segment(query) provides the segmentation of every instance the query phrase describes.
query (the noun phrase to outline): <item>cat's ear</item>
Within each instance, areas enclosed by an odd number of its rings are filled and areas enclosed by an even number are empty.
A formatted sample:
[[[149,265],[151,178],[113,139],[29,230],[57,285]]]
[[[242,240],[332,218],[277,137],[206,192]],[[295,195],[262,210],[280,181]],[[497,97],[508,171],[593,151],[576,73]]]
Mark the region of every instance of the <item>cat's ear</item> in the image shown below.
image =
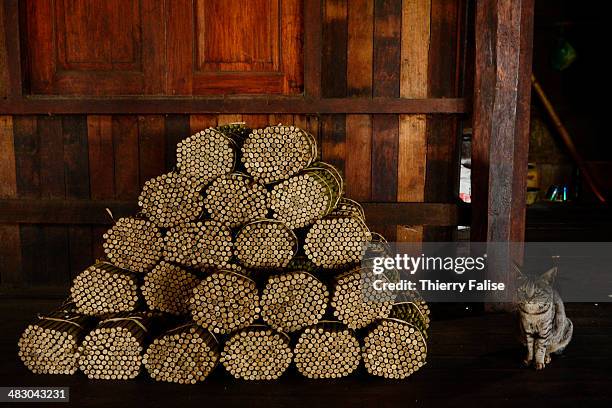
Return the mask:
[[[539,278],[539,280],[545,283],[550,285],[553,283],[557,273],[557,267],[553,267],[547,271],[542,274]]]

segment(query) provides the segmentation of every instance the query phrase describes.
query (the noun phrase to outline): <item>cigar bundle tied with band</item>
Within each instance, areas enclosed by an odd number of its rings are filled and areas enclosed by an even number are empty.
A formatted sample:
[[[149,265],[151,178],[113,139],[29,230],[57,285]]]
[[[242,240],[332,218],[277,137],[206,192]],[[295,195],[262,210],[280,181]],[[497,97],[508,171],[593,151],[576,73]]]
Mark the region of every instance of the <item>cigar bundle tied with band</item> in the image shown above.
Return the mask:
[[[369,230],[363,206],[346,196],[342,174],[333,166],[320,160],[316,139],[307,131],[293,125],[277,125],[252,130],[243,123],[231,123],[203,130],[177,143],[176,167],[146,182],[138,199],[139,213],[118,217],[102,238],[105,257],[74,276],[69,299],[53,312],[37,316],[19,338],[19,357],[31,372],[43,374],[74,374],[79,370],[91,379],[130,380],[145,372],[156,381],[190,384],[203,382],[220,367],[237,380],[275,380],[290,371],[311,379],[339,378],[360,372],[392,379],[406,378],[425,365],[430,314],[428,304],[415,292],[399,296],[373,290],[372,279],[398,279],[392,271],[376,278],[372,272],[372,258],[391,253],[390,246],[381,235]]]

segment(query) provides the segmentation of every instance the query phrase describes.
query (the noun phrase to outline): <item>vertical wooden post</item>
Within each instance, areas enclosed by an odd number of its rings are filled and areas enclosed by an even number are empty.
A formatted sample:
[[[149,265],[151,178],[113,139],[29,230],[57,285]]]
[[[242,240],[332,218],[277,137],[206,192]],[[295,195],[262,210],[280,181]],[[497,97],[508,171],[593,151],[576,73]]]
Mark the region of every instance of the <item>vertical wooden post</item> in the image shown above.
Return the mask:
[[[473,214],[472,241],[504,243],[489,247],[487,278],[507,283],[513,291],[510,261],[521,263],[523,245],[515,245],[524,241],[526,180],[528,153],[530,109],[530,83],[532,52],[534,0],[478,0],[476,7],[476,35],[473,138],[472,145],[472,192]],[[491,298],[488,310],[508,310],[513,307],[508,303],[502,304]]]

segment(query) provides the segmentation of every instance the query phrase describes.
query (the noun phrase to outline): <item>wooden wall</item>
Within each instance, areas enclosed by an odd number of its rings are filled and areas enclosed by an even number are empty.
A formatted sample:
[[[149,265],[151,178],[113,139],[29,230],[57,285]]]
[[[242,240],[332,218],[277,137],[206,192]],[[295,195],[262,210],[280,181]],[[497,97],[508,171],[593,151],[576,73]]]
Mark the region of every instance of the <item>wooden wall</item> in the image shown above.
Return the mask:
[[[322,88],[324,97],[344,97],[441,98],[458,96],[459,79],[461,72],[460,55],[464,6],[462,2],[442,0],[425,1],[415,0],[370,1],[366,0],[327,0],[324,5],[323,42],[323,64],[326,68],[322,77]],[[332,115],[323,119],[324,138],[324,150],[334,150],[328,158],[346,173],[348,195],[363,201],[450,202],[455,200],[457,184],[457,117],[450,116],[406,115],[381,114],[377,115]],[[401,240],[422,240],[423,229],[419,226],[399,227],[397,234]],[[392,226],[376,227],[392,239],[396,236]]]
[[[235,103],[235,112],[221,105],[215,113],[214,101],[206,98],[234,80],[226,79],[212,91],[205,86],[197,88],[204,99],[166,100],[155,106],[137,97],[128,100],[110,99],[104,104],[88,95],[69,99],[59,98],[57,104],[48,103],[49,97],[25,97],[17,95],[13,83],[17,71],[24,81],[18,92],[61,93],[60,87],[45,89],[33,85],[26,42],[20,41],[22,65],[10,60],[15,53],[9,13],[29,11],[40,2],[10,0],[11,6],[0,9],[4,38],[0,38],[0,55],[9,55],[0,65],[0,96],[8,95],[0,104],[0,148],[3,156],[0,166],[0,200],[27,199],[34,205],[42,200],[134,202],[145,180],[172,169],[175,163],[174,152],[177,142],[202,128],[242,120],[255,127],[272,123],[297,124],[315,134],[320,143],[322,159],[334,164],[344,173],[347,195],[362,202],[449,203],[456,202],[459,124],[466,105],[460,95],[466,6],[463,0],[332,0],[299,2],[294,20],[305,24],[298,41],[305,46],[297,60],[301,68],[295,76],[304,82],[291,82],[306,94],[285,103],[274,99],[267,113],[256,98]],[[101,254],[101,235],[108,227],[80,222],[76,224],[14,223],[6,216],[0,222],[1,288],[38,288],[45,293],[68,286],[70,279]],[[371,225],[390,239],[416,241],[448,237],[449,227],[438,227],[433,215],[431,225]],[[98,89],[90,82],[79,93]],[[151,5],[161,4],[169,8],[169,2],[144,1]],[[136,87],[131,94],[145,94],[145,90]],[[173,94],[169,88],[160,90],[162,96]],[[282,94],[296,92],[288,88],[278,88]],[[111,96],[125,88],[109,88]],[[159,112],[160,106],[171,106],[168,112]],[[175,2],[166,12],[177,12]],[[308,15],[320,12],[319,21]],[[249,89],[231,88],[240,94]],[[205,106],[204,113],[197,112],[197,106]],[[177,106],[189,106],[183,114]],[[153,53],[152,62],[162,57]],[[168,61],[180,61],[179,54]]]

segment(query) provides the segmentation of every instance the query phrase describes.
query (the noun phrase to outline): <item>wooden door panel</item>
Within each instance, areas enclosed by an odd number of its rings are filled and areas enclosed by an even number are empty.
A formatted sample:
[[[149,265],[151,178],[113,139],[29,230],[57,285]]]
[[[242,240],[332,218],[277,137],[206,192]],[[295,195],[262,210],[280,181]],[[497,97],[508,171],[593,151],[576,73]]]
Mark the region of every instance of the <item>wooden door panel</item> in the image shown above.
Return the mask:
[[[196,57],[196,70],[206,72],[223,71],[239,71],[278,72],[279,68],[279,0],[257,0],[230,2],[223,0],[197,0],[195,17],[197,38],[195,47]]]
[[[68,0],[55,0],[56,43],[58,47],[58,61],[62,70],[113,70],[140,71],[141,67],[140,54],[140,1],[127,2],[120,0],[108,0],[95,2]]]
[[[192,94],[228,94],[237,93],[260,94],[290,94],[301,93],[303,88],[302,49],[302,11],[303,5],[301,0],[195,0],[194,15],[194,29],[195,33],[193,55]]]
[[[26,48],[29,52],[30,91],[35,94],[87,95],[153,94],[162,92],[163,76],[154,68],[164,63],[163,31],[144,29],[149,26],[158,26],[163,20],[163,9],[156,0],[26,0]]]
[[[33,94],[110,96],[117,95],[196,95],[219,94],[300,94],[303,90],[303,18],[303,0],[25,0],[25,49],[28,56],[29,91]]]

